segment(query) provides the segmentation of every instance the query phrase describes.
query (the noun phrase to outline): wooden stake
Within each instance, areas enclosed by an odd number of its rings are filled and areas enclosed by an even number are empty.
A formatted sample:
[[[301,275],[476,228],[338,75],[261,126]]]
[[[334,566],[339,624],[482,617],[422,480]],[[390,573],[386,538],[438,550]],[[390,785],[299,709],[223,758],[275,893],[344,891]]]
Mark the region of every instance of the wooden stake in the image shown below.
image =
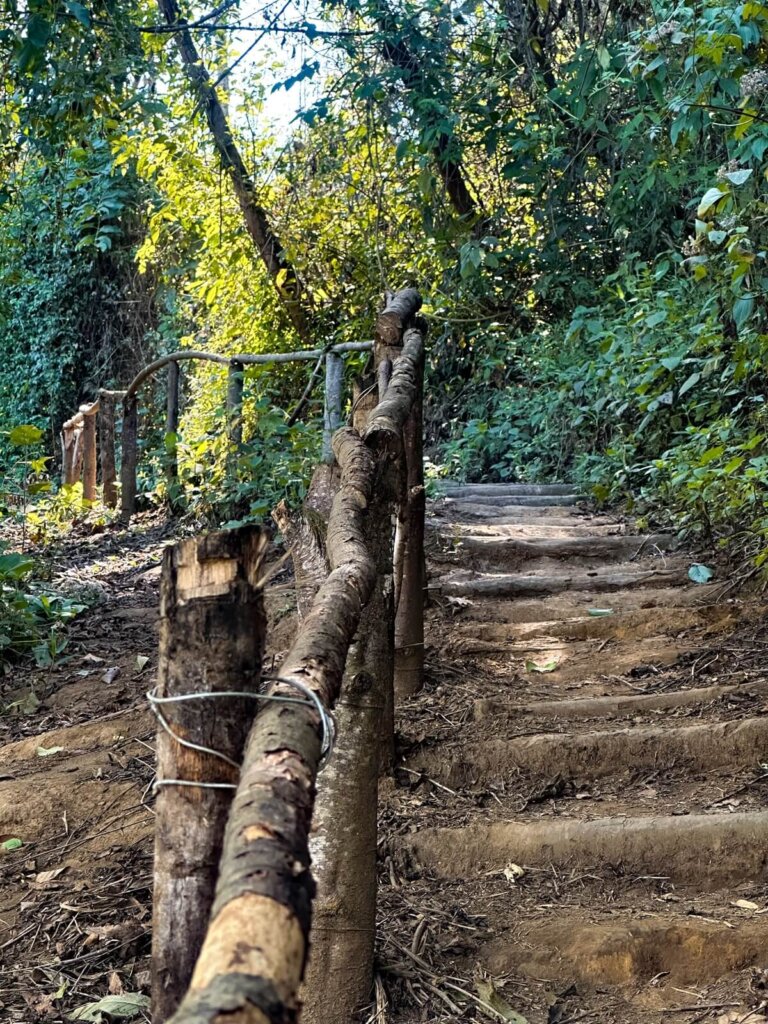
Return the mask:
[[[235,484],[237,480],[238,457],[243,438],[243,429],[242,412],[244,385],[244,367],[242,363],[233,360],[229,366],[226,403],[228,450],[227,467],[227,473],[231,484]]]
[[[105,505],[110,508],[116,507],[117,501],[115,454],[115,393],[101,389],[99,393],[99,424],[102,491],[102,496]]]
[[[423,468],[423,433],[422,418],[423,396],[423,349],[417,374],[417,394],[403,432],[403,452],[405,464],[405,485],[398,510],[398,556],[402,558],[401,565],[395,564],[396,589],[396,606],[394,652],[394,686],[396,698],[401,699],[411,696],[422,688],[424,680],[424,594],[426,583],[426,572],[424,550],[425,500]],[[410,332],[406,332],[406,342]]]
[[[178,362],[171,362],[168,367],[166,431],[166,474],[167,500],[173,512],[179,507],[179,491],[177,445],[176,436],[178,432],[179,422],[180,376]]]
[[[97,497],[97,457],[96,434],[96,417],[95,410],[91,411],[91,406],[83,406],[80,411],[83,415],[83,430],[82,434],[83,444],[83,500],[87,502],[95,502]]]
[[[325,358],[326,366],[322,460],[328,464],[333,463],[332,435],[342,424],[342,399],[344,368],[343,359],[335,353],[328,352]]]
[[[161,598],[161,631],[157,697],[164,698],[192,693],[238,691],[258,693],[265,635],[265,620],[262,591],[257,588],[266,541],[266,532],[250,526],[183,542],[165,550]],[[160,784],[156,808],[155,878],[153,934],[153,1022],[161,1024],[172,1015],[187,989],[205,934],[217,876],[226,819],[234,789],[205,788],[206,783],[237,783],[238,769],[217,757],[183,746],[160,725],[157,737],[157,774]],[[211,749],[239,765],[247,732],[258,707],[256,700],[224,697],[157,705],[175,735]],[[172,784],[174,779],[202,785]]]
[[[135,395],[125,399],[123,409],[121,480],[121,516],[123,523],[127,525],[135,510],[135,504],[137,485],[136,475],[137,455],[138,414],[137,399]]]

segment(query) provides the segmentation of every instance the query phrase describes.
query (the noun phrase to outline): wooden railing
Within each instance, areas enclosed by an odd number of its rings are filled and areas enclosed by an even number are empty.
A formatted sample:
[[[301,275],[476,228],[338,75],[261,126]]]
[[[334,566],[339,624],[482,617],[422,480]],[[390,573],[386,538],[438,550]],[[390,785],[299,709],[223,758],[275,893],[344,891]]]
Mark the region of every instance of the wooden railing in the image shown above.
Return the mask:
[[[330,440],[333,430],[341,423],[343,368],[342,354],[370,351],[373,347],[373,341],[343,343],[325,348],[281,353],[246,354],[227,356],[198,350],[181,350],[159,358],[140,371],[124,391],[101,390],[95,402],[81,406],[77,413],[63,425],[61,433],[62,457],[62,483],[70,485],[82,480],[84,501],[94,502],[97,498],[97,435],[101,466],[102,495],[105,506],[115,508],[118,498],[116,483],[116,403],[120,400],[122,424],[120,469],[121,491],[121,517],[125,525],[129,523],[136,507],[139,440],[138,396],[142,386],[161,370],[168,368],[167,391],[166,435],[174,435],[178,433],[181,383],[180,363],[191,360],[207,361],[227,366],[226,428],[230,449],[234,453],[242,442],[242,409],[245,366],[311,361],[316,363],[303,394],[287,421],[292,426],[302,412],[325,365],[326,369],[323,451],[326,459],[331,459]],[[174,494],[178,484],[178,465],[175,446],[171,446],[166,459],[166,477],[169,494]]]
[[[378,774],[392,764],[394,692],[409,693],[420,686],[423,668],[424,498],[421,462],[421,415],[425,325],[415,316],[422,302],[414,290],[390,296],[376,324],[372,392],[363,387],[353,405],[353,425],[336,430],[331,439],[332,462],[318,467],[302,511],[278,508],[275,513],[292,552],[296,574],[300,621],[294,643],[276,674],[261,675],[265,632],[263,605],[265,534],[258,526],[215,534],[166,549],[162,579],[160,656],[157,688],[149,697],[159,719],[153,955],[153,1021],[180,1024],[286,1024],[298,1020],[300,997],[310,1024],[346,1023],[371,989],[375,919],[376,800]],[[310,824],[320,829],[312,845],[314,871],[310,872]],[[338,381],[338,368],[328,361],[328,377]]]

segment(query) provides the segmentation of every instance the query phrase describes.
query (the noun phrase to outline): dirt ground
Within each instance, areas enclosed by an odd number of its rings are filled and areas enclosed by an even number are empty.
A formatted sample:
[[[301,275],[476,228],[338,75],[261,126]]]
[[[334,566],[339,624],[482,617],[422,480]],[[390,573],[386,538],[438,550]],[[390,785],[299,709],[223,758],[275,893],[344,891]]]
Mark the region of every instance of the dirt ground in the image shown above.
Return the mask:
[[[768,933],[768,872],[745,876],[725,816],[751,814],[759,824],[744,842],[760,846],[768,774],[768,680],[763,598],[677,584],[662,590],[648,584],[654,565],[644,565],[636,583],[607,593],[568,590],[541,597],[451,594],[458,528],[448,546],[434,540],[425,691],[399,711],[397,770],[381,784],[380,911],[375,1004],[361,1017],[381,1024],[489,1020],[528,1024],[652,1024],[721,1021],[766,1022],[760,1008]],[[171,527],[147,515],[126,531],[68,535],[47,558],[52,584],[92,605],[71,626],[69,647],[52,670],[16,666],[1,679],[0,840],[21,839],[22,847],[0,854],[0,1022],[65,1022],[74,1010],[108,995],[149,993],[154,725],[145,697],[156,671],[159,575],[163,547],[175,538]],[[683,857],[692,835],[663,824],[670,861],[647,870],[636,865],[655,862],[644,838],[617,858],[585,841],[577,852],[515,862],[513,843],[529,829],[620,822],[698,822],[707,816],[713,828],[699,832],[701,875]],[[269,584],[270,652],[275,661],[289,645],[294,627],[292,586],[286,570]],[[570,529],[565,509],[546,520],[533,508],[517,536],[550,538]],[[612,534],[612,524],[579,514],[568,537]],[[510,536],[497,515],[478,535]],[[559,570],[547,556],[530,568],[544,577]],[[484,838],[492,828],[511,830],[512,841]],[[611,609],[611,617],[585,615],[591,606]],[[460,865],[452,874],[435,851]],[[474,561],[471,580],[490,571]]]

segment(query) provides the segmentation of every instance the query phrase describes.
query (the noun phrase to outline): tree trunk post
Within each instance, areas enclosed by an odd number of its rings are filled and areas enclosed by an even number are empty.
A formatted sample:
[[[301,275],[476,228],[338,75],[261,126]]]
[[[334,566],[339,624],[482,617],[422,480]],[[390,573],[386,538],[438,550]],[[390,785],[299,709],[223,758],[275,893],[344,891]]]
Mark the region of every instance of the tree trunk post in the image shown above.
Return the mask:
[[[83,417],[79,413],[63,424],[61,435],[62,457],[62,481],[65,486],[73,486],[80,478],[82,463],[82,425]]]
[[[180,372],[178,362],[174,361],[168,365],[166,428],[165,448],[166,454],[166,483],[168,503],[172,511],[176,511],[179,504],[179,489],[177,443],[177,438],[179,422],[180,382]]]
[[[157,781],[154,906],[152,961],[152,1015],[154,1024],[162,1024],[172,1016],[188,987],[206,931],[216,883],[226,821],[238,778],[245,740],[259,703],[251,698],[225,697],[153,704],[175,735],[220,753],[227,760],[181,745],[160,722],[157,735]],[[158,683],[154,697],[160,699],[207,692],[259,692],[266,624],[261,587],[257,587],[267,534],[259,528],[251,526],[185,541],[165,551],[161,595],[161,629]],[[223,782],[233,788],[205,788]]]
[[[425,498],[423,467],[423,360],[418,368],[418,393],[403,433],[404,485],[398,510],[397,535],[395,567],[395,599],[394,680],[395,698],[402,699],[410,697],[422,688],[424,679],[424,591],[426,579],[424,550]]]
[[[243,427],[242,414],[244,383],[244,365],[234,359],[230,364],[228,374],[226,405],[228,452],[227,457],[227,474],[231,485],[236,485],[238,476],[238,456],[243,437]]]
[[[386,295],[384,308],[377,318],[374,334],[374,348],[373,352],[379,402],[384,400],[396,362],[402,352],[405,328],[412,322],[421,305],[421,297],[415,289],[405,289],[392,295]],[[391,542],[388,548],[389,563],[377,562],[379,575],[376,591],[392,595],[387,610],[386,626],[381,625],[382,639],[386,630],[388,656],[382,670],[387,673],[387,682],[384,689],[384,706],[382,722],[380,767],[383,772],[390,769],[394,760],[395,657],[393,650],[396,645],[394,620],[396,612],[394,604],[395,570],[393,563],[393,550]],[[392,491],[397,487],[396,471],[393,466],[389,471],[387,485]],[[401,472],[408,473],[403,467],[401,459]]]
[[[135,505],[137,486],[136,470],[137,464],[138,422],[138,402],[135,394],[124,399],[123,412],[121,473],[121,520],[127,526],[135,510]]]
[[[104,504],[109,508],[115,508],[117,504],[116,471],[115,458],[115,393],[102,389],[99,394],[99,423],[102,494]]]
[[[322,444],[322,461],[327,464],[333,463],[332,438],[333,434],[342,424],[342,401],[344,366],[342,357],[333,352],[327,352],[325,359],[326,367],[324,413],[323,439]]]
[[[89,405],[81,407],[80,411],[83,416],[82,448],[83,452],[83,467],[82,471],[83,489],[83,498],[84,502],[92,503],[96,501],[97,495],[97,454],[96,431],[96,410]]]
[[[375,938],[378,779],[385,691],[391,675],[393,639],[393,609],[391,576],[383,574],[383,590],[378,576],[349,651],[336,715],[338,736],[333,757],[319,784],[309,848],[317,890],[314,907],[310,951],[301,997],[305,1024],[348,1024],[369,998],[372,985]],[[338,470],[329,482],[325,465],[317,470],[301,515],[287,523],[282,506],[273,513],[292,550],[301,618],[327,573],[323,542],[317,536],[319,522],[327,523],[333,498],[331,483],[338,487]],[[366,532],[371,553],[378,564],[391,566],[391,498],[382,481],[373,488],[373,499],[368,508]]]

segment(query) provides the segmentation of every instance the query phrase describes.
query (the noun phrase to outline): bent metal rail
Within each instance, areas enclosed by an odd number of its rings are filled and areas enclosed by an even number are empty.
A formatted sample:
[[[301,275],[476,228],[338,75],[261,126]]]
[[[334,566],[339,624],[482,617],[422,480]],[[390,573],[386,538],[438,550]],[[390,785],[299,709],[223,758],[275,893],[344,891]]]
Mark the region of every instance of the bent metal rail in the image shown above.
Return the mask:
[[[391,762],[394,689],[407,694],[420,685],[423,662],[423,493],[421,434],[425,326],[416,316],[422,300],[410,289],[390,297],[377,322],[374,345],[376,403],[366,414],[356,401],[355,426],[338,429],[331,440],[335,466],[318,467],[310,492],[330,502],[321,544],[313,542],[313,580],[292,648],[275,674],[261,677],[265,624],[262,599],[266,534],[256,526],[182,542],[166,551],[163,571],[158,682],[149,699],[158,717],[158,783],[153,940],[153,1021],[177,1024],[286,1024],[297,1021],[309,945],[315,886],[310,869],[310,833],[319,769],[330,755],[329,769],[318,787],[318,802],[337,799],[331,815],[333,831],[372,829],[362,839],[365,877],[375,879],[375,812],[361,825],[354,816],[354,794],[363,784],[375,810],[377,773]],[[322,985],[333,1004],[351,1000],[346,1020],[372,984],[374,891],[368,891],[367,904],[359,909],[359,925],[342,931],[359,933],[357,987]],[[291,551],[298,576],[306,570],[307,537],[317,537],[320,516],[316,506],[296,516]],[[345,680],[368,686],[364,712],[350,702],[334,745],[332,712]],[[311,1022],[327,1020],[316,992],[305,990],[301,997]],[[374,749],[372,780],[357,779],[358,767]],[[352,870],[351,861],[333,865],[332,876]],[[333,798],[335,761],[344,784]],[[320,902],[329,896],[319,876]],[[393,634],[404,656],[397,662]],[[406,614],[410,630],[396,624]],[[397,512],[394,542],[391,526]]]

